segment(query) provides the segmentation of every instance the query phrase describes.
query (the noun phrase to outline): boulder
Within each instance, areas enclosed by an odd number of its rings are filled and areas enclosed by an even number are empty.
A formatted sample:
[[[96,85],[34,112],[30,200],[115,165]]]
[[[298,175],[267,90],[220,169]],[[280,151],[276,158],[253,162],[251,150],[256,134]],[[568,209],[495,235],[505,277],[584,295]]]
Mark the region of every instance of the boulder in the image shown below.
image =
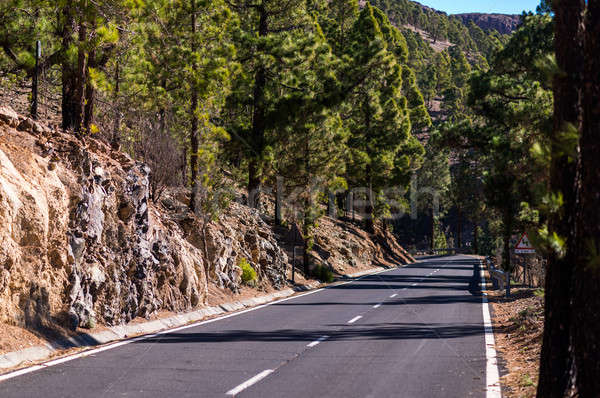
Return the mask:
[[[0,106],[0,120],[11,127],[17,127],[19,124],[19,117],[17,113],[9,106]]]

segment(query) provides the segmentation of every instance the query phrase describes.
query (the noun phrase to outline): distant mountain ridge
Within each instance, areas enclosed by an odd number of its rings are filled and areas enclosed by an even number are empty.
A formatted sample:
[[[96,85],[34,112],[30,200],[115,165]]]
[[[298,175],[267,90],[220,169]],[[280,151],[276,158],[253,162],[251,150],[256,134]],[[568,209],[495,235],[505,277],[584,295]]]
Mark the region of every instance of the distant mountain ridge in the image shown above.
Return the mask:
[[[417,1],[410,1],[426,11],[458,18],[466,25],[471,21],[472,21],[483,30],[488,31],[494,29],[501,34],[511,34],[517,29],[520,24],[520,14],[483,13],[472,13],[450,14],[422,4]]]
[[[493,29],[497,30],[500,34],[510,34],[516,30],[520,24],[520,15],[514,14],[496,14],[474,13],[466,13],[462,14],[453,14],[453,16],[460,18],[465,25],[472,21],[482,29],[488,31]]]

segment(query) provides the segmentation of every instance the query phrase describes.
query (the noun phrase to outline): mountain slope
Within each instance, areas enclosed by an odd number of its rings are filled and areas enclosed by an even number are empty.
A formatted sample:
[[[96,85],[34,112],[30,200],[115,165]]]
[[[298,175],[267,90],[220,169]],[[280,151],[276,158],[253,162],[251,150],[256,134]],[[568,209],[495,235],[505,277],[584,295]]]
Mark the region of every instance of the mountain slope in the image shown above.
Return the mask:
[[[493,29],[497,31],[501,34],[510,34],[516,30],[520,23],[520,15],[498,14],[472,13],[466,13],[462,14],[454,14],[453,16],[460,18],[466,26],[471,21],[485,31],[489,31]]]

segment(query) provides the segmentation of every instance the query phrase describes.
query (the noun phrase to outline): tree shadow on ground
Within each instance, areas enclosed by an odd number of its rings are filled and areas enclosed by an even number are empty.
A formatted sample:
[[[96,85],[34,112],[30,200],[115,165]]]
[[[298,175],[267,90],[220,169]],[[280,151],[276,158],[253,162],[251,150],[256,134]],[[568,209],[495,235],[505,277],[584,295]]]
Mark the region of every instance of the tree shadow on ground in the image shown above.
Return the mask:
[[[329,336],[327,341],[370,341],[428,339],[451,339],[483,334],[484,330],[481,324],[451,324],[429,323],[384,323],[380,324],[369,324],[336,330],[332,330],[327,328],[307,330],[284,329],[264,331],[248,330],[232,330],[220,332],[190,332],[170,333],[135,342],[139,344],[158,343],[162,344],[185,343],[220,343],[243,342],[311,342],[325,335]],[[341,325],[328,325],[335,328]]]

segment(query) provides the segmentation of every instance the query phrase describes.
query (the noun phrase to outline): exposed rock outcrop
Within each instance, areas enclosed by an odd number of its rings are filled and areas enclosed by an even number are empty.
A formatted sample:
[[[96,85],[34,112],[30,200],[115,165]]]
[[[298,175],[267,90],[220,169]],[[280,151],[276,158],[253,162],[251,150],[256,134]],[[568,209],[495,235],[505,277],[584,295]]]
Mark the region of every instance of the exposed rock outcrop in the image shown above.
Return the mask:
[[[319,221],[319,225],[315,232],[315,241],[313,259],[315,263],[327,266],[335,273],[340,275],[375,266],[390,267],[413,262],[414,260],[396,241],[389,231],[378,229],[374,235],[370,235],[365,231],[349,223],[325,217]]]
[[[467,13],[466,13],[464,14],[458,14],[454,15],[462,20],[467,26],[470,21],[472,21],[483,30],[488,31],[494,29],[502,34],[510,34],[516,30],[520,24],[520,15],[498,14]]]
[[[283,287],[285,280],[283,273],[287,259],[271,232],[258,215],[236,204],[220,222],[209,224],[204,235],[198,219],[188,212],[186,207],[172,198],[172,211],[167,211],[149,202],[149,168],[120,153],[114,153],[101,142],[88,138],[83,143],[70,135],[55,131],[29,119],[19,118],[11,109],[3,107],[0,111],[0,272],[0,321],[21,326],[34,326],[44,321],[58,319],[75,327],[92,327],[98,323],[111,325],[126,322],[136,317],[146,317],[159,310],[184,311],[205,304],[208,283],[212,283],[236,291],[242,275],[238,263],[243,256],[256,268],[260,277],[275,287]]]

